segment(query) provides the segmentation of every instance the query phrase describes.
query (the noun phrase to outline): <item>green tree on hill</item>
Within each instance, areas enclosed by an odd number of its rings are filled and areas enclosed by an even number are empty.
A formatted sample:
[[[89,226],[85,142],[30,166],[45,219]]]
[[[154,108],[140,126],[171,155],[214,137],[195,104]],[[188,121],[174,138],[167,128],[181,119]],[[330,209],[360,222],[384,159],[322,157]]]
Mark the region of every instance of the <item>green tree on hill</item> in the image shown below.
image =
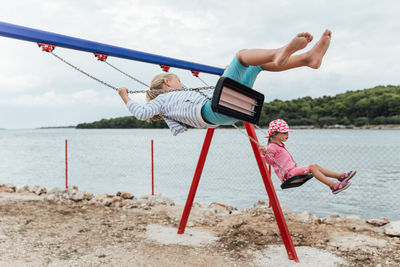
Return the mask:
[[[260,126],[268,126],[270,121],[279,118],[285,119],[291,125],[313,125],[319,127],[333,125],[337,124],[361,126],[371,124],[400,124],[400,86],[387,85],[389,86],[377,86],[373,88],[355,91],[351,91],[333,96],[325,96],[313,99],[309,96],[288,101],[274,100],[268,103],[264,103],[262,112],[259,123]],[[167,128],[165,121],[154,121],[150,122],[138,120],[132,116],[112,119],[104,119],[91,123],[83,123],[76,126],[76,128]]]

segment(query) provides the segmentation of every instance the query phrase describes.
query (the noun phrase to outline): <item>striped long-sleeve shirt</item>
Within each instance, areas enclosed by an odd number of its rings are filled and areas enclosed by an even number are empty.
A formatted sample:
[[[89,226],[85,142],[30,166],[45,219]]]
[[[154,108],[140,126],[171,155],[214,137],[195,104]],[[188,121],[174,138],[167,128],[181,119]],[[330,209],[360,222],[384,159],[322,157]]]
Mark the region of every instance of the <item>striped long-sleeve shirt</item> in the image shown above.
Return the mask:
[[[144,105],[142,105],[129,101],[127,104],[128,109],[137,119],[142,120],[150,119],[155,115],[160,114],[164,116],[164,119],[174,136],[187,130],[185,124],[197,128],[214,128],[219,125],[209,124],[205,122],[201,115],[201,109],[207,99],[202,95],[194,91],[175,91],[168,93],[159,95],[154,99]],[[214,90],[203,91],[206,95],[211,96]]]

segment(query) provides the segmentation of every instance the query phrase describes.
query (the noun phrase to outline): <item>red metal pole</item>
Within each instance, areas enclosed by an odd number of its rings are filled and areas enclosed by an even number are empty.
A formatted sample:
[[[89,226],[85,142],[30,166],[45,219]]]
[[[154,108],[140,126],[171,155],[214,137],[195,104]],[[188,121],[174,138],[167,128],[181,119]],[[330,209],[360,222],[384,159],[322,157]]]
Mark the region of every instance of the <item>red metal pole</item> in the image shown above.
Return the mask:
[[[66,171],[66,189],[68,189],[68,142],[66,138],[65,143],[65,155]]]
[[[180,223],[178,231],[178,234],[183,234],[184,232],[193,203],[194,199],[205,162],[213,135],[215,129],[213,128],[208,128],[201,152],[195,172],[189,193],[185,206]]]
[[[153,138],[151,141],[151,160],[152,176],[152,195],[154,195],[154,159],[153,152],[154,154],[153,145]]]
[[[271,167],[273,166],[269,165],[268,166],[268,173],[271,178]],[[271,208],[271,202],[269,199],[269,206],[267,207]],[[264,162],[265,164],[265,161]]]
[[[271,205],[284,243],[289,259],[299,262],[288,228],[282,211],[275,191],[271,179],[271,177],[267,169],[265,159],[261,157],[259,150],[258,145],[251,140],[250,141],[251,145],[259,168]],[[246,122],[244,122],[245,127],[249,136],[258,142],[253,125]]]

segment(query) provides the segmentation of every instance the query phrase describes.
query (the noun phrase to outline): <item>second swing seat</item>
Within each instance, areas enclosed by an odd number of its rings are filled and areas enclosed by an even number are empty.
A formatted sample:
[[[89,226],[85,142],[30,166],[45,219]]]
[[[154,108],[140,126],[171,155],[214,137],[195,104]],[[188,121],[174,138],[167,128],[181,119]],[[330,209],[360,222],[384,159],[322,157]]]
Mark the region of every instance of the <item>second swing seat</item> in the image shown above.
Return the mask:
[[[312,174],[309,174],[305,175],[301,175],[293,176],[286,180],[281,184],[281,188],[284,189],[298,187],[302,185],[308,181],[309,179],[313,178],[313,176]]]

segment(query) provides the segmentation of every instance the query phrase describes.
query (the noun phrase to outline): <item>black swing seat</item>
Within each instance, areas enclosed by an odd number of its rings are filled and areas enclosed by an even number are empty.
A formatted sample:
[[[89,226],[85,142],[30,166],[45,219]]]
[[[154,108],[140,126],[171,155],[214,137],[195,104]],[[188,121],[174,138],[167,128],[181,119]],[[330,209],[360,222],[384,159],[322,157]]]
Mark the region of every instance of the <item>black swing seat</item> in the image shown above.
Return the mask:
[[[284,189],[292,188],[301,186],[302,185],[308,181],[309,179],[313,178],[313,176],[312,174],[308,174],[306,175],[301,175],[293,176],[286,180],[281,184],[281,188]]]
[[[215,88],[212,101],[212,111],[222,114],[244,121],[254,124],[258,123],[264,100],[264,95],[246,86],[227,77],[221,77],[218,81]]]

